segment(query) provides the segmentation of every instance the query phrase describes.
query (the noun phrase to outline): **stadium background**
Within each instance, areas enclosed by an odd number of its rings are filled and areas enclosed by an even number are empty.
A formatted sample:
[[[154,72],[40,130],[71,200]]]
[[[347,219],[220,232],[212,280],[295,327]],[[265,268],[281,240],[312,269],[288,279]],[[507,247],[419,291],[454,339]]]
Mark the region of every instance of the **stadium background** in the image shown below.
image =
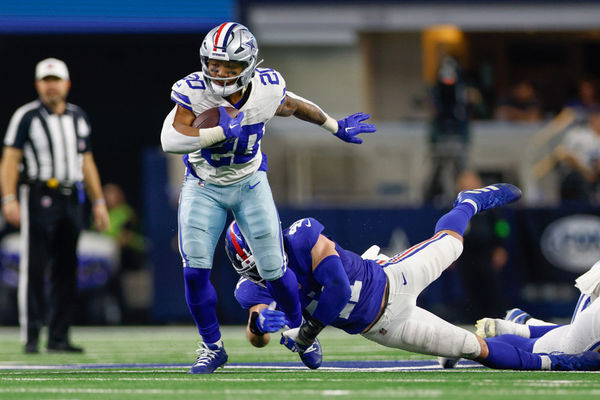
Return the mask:
[[[534,81],[543,101],[544,121],[532,123],[512,123],[483,118],[472,122],[471,167],[481,173],[487,183],[498,180],[513,182],[524,188],[525,200],[502,215],[510,228],[505,238],[510,260],[501,275],[506,306],[523,305],[542,317],[566,317],[577,298],[571,280],[600,256],[600,226],[597,208],[563,208],[558,205],[556,175],[552,173],[541,180],[532,179],[531,167],[550,147],[535,147],[530,139],[548,123],[572,94],[579,77],[600,75],[600,2],[470,1],[378,2],[306,1],[159,1],[47,2],[32,0],[0,3],[0,40],[4,93],[0,100],[0,124],[4,130],[14,109],[34,98],[33,69],[36,62],[51,55],[67,61],[74,86],[68,100],[85,108],[92,120],[94,151],[103,182],[119,183],[144,222],[144,233],[150,243],[145,273],[138,278],[145,283],[128,287],[129,295],[147,298],[141,318],[131,321],[99,315],[90,322],[137,323],[191,322],[186,308],[176,243],[176,193],[183,170],[178,158],[162,154],[159,137],[163,117],[172,106],[168,93],[172,82],[199,68],[197,49],[206,31],[223,20],[241,20],[256,34],[264,65],[278,69],[287,80],[288,89],[315,101],[336,118],[357,111],[371,112],[379,130],[361,146],[344,145],[320,130],[290,119],[274,119],[262,148],[269,157],[271,183],[284,226],[307,214],[324,221],[328,233],[343,246],[360,252],[375,242],[391,253],[428,237],[441,209],[424,205],[423,190],[429,171],[427,147],[428,114],[423,100],[426,87],[433,82],[441,56],[451,50],[479,84],[489,89],[491,106],[520,78]],[[451,319],[461,320],[455,308],[465,302],[456,270],[451,270],[423,294],[421,304]],[[221,249],[217,250],[212,278],[219,293],[219,319],[224,323],[242,323],[246,317],[232,297],[236,278]],[[3,254],[1,291],[3,324],[16,323],[14,303],[14,259]],[[106,295],[102,287],[81,300],[82,308],[95,297]],[[540,242],[546,236],[555,252],[542,252]],[[584,221],[567,219],[581,214]]]

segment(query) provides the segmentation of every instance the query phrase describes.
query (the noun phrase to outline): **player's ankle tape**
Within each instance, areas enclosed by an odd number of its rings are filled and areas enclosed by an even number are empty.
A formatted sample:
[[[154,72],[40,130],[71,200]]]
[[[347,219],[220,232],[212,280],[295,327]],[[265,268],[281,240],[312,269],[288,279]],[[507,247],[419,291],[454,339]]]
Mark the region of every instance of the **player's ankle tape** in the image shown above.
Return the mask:
[[[298,338],[300,342],[307,345],[311,345],[314,341],[318,334],[323,330],[324,326],[321,322],[313,318],[310,318],[301,326],[298,334]]]

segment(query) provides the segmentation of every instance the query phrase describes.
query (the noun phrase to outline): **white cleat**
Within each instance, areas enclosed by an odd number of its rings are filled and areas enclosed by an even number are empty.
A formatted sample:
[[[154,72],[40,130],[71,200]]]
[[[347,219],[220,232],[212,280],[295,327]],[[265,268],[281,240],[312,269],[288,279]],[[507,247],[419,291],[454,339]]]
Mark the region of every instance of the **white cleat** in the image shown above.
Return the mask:
[[[496,336],[496,320],[491,318],[484,318],[477,321],[475,325],[476,330],[475,334],[481,338],[494,337]]]
[[[528,338],[530,334],[529,327],[526,325],[520,324],[502,319],[486,318],[478,320],[475,326],[476,328],[476,335],[482,338],[494,337],[509,334]]]

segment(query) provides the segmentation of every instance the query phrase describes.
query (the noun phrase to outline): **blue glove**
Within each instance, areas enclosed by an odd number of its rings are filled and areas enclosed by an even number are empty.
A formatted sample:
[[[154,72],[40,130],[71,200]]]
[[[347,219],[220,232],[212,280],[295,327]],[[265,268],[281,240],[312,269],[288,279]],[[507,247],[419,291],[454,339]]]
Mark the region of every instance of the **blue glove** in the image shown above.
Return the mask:
[[[227,139],[234,139],[239,138],[242,132],[241,121],[244,117],[244,113],[240,112],[235,118],[231,118],[223,106],[219,106],[219,119],[218,126],[222,127],[222,128]]]
[[[259,330],[264,333],[276,332],[283,328],[287,324],[287,320],[284,313],[280,311],[266,308],[260,312],[258,317],[256,320],[256,325]]]
[[[364,141],[356,136],[361,133],[371,133],[376,131],[375,125],[371,124],[362,123],[362,121],[369,119],[371,115],[360,112],[349,116],[343,119],[338,121],[338,130],[334,135],[347,142],[359,144]]]

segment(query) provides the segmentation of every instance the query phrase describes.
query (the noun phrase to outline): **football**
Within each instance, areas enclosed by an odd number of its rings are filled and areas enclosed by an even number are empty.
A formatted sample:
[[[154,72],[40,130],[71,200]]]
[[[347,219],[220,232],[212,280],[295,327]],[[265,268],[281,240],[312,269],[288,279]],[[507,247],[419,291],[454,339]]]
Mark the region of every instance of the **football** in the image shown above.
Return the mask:
[[[214,107],[206,110],[198,115],[193,122],[192,125],[195,128],[211,128],[217,126],[219,121],[219,111],[218,107]],[[234,118],[238,115],[240,111],[233,107],[225,107],[227,112],[230,117]]]

